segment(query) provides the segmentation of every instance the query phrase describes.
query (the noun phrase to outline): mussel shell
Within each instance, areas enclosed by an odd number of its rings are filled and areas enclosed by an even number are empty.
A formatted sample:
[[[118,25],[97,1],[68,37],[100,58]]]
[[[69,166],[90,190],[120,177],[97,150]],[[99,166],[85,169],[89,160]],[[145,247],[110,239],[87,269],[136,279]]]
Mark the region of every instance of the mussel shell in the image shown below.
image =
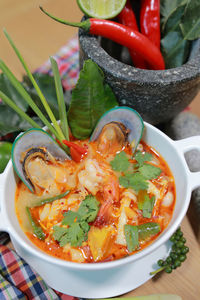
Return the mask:
[[[22,155],[22,153],[25,153],[33,148],[44,148],[56,159],[62,161],[71,159],[65,152],[47,132],[43,130],[35,128],[32,128],[23,133],[22,133],[18,136],[16,138],[13,144],[12,151],[12,160],[13,166],[17,174],[24,183],[31,191],[32,192],[34,192],[33,186],[30,183],[26,178],[23,171],[23,162],[21,161]]]
[[[140,141],[141,140],[144,128],[144,124],[142,119],[138,112],[131,108],[124,106],[120,106],[122,107],[117,107],[112,109],[108,111],[102,116],[97,124],[95,129],[92,135],[91,136],[90,141],[94,141],[97,140],[102,130],[105,125],[111,122],[117,122],[121,123],[129,130],[128,137],[128,142],[131,144],[133,153],[134,153],[136,148]]]

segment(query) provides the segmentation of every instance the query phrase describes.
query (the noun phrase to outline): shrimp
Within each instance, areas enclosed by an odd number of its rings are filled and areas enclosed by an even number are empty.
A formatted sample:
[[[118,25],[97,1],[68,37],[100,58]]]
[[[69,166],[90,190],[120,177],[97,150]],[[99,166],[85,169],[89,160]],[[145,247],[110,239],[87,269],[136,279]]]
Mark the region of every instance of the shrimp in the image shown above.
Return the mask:
[[[102,226],[107,223],[110,218],[111,212],[112,214],[112,204],[119,201],[119,184],[117,179],[115,176],[111,176],[108,178],[108,182],[103,186],[103,196],[104,200],[105,200],[101,206],[95,221],[94,224],[94,226],[98,226],[98,227]]]

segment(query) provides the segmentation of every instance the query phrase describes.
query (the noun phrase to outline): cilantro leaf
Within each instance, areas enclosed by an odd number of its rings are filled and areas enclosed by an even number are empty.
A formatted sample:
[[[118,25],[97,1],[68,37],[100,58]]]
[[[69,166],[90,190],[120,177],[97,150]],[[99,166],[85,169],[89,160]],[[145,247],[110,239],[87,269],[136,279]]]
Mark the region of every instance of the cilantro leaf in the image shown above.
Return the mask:
[[[145,152],[143,155],[141,151],[137,151],[136,156],[135,154],[135,158],[138,163],[139,167],[143,166],[144,162],[149,161],[153,160],[152,159],[152,155],[151,154],[146,152]]]
[[[94,196],[90,195],[88,195],[82,202],[79,208],[77,213],[79,214],[81,220],[87,221],[88,223],[94,221],[97,215],[99,208],[100,203],[98,202]]]
[[[145,179],[149,180],[157,178],[161,173],[162,171],[161,169],[155,166],[148,164],[145,163],[145,164],[138,169],[138,170],[141,174],[142,175],[143,175]]]
[[[66,211],[68,212],[64,213],[64,217],[62,221],[62,225],[71,225],[75,222],[76,218],[80,217],[79,216],[78,213],[71,211]]]
[[[68,229],[67,235],[67,240],[70,241],[71,245],[71,246],[78,247],[76,246],[81,246],[81,245],[84,240],[85,233],[81,227],[79,222],[72,224]]]
[[[55,225],[53,228],[53,236],[55,240],[60,241],[63,236],[67,233],[67,228],[65,228]]]
[[[130,164],[127,156],[125,152],[123,151],[119,152],[121,153],[116,154],[115,158],[110,162],[110,164],[113,170],[118,171],[119,171],[123,172],[127,170]]]
[[[127,244],[128,251],[131,252],[139,248],[139,239],[138,228],[137,226],[129,225],[126,224],[124,227],[124,231]]]
[[[119,177],[119,181],[120,185],[121,185],[126,188],[131,188],[135,190],[135,191],[144,190],[148,189],[148,183],[143,175],[137,172],[137,173],[132,174],[128,174],[125,176],[123,176]]]

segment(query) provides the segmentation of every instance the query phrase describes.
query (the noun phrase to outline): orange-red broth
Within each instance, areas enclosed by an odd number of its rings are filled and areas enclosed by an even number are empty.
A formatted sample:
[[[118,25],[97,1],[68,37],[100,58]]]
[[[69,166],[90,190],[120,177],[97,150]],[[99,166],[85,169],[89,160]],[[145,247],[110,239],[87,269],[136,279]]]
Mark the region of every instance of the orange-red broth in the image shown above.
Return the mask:
[[[109,162],[115,157],[112,155],[101,155],[96,149],[97,146],[95,142],[89,144],[88,141],[81,142],[77,141],[78,145],[83,145],[88,148],[87,155],[79,164],[72,161],[67,161],[58,167],[60,171],[56,173],[56,184],[49,192],[41,189],[38,195],[32,194],[21,180],[17,185],[15,202],[16,212],[19,222],[23,230],[30,240],[38,247],[45,252],[58,258],[70,261],[85,263],[89,263],[103,261],[110,261],[134,254],[136,251],[129,253],[126,243],[124,234],[122,228],[120,231],[120,216],[127,224],[134,225],[138,225],[149,222],[156,222],[160,224],[161,230],[159,233],[145,241],[140,241],[140,245],[138,251],[148,246],[167,226],[172,216],[175,204],[175,188],[174,179],[168,166],[160,154],[143,142],[141,142],[138,149],[153,154],[153,159],[150,163],[155,165],[163,170],[158,178],[150,181],[150,186],[148,193],[151,198],[153,194],[156,198],[151,218],[144,218],[137,205],[138,197],[137,193],[130,189],[126,189],[119,185],[118,179],[121,174],[112,170]],[[65,247],[60,247],[58,242],[52,237],[53,225],[60,225],[63,218],[63,214],[69,210],[77,211],[82,200],[89,194],[93,194],[102,206],[107,196],[106,192],[112,190],[113,202],[111,209],[109,211],[109,218],[101,222],[94,222],[90,224],[91,227],[88,236],[93,236],[87,241],[83,242],[81,247],[71,247],[69,243]],[[34,219],[39,223],[46,235],[46,237],[44,241],[38,239],[33,233],[26,211],[26,206],[30,207],[37,203],[39,199],[51,196],[70,189],[70,193],[63,199],[57,200],[50,204],[46,210],[47,217],[44,219],[44,206],[32,208],[31,213]],[[135,159],[131,159],[131,149],[129,145],[123,149],[129,157],[131,163],[136,163]],[[170,205],[166,206],[164,200],[170,193],[171,199]],[[96,175],[90,168],[91,164],[97,168]],[[119,199],[117,202],[114,194],[119,192]],[[103,173],[106,179],[101,182]],[[90,234],[93,230],[98,232],[95,234]],[[124,203],[124,198],[128,199]],[[95,235],[96,240],[92,240]],[[40,216],[43,211],[43,217]],[[123,210],[123,217],[121,215]]]

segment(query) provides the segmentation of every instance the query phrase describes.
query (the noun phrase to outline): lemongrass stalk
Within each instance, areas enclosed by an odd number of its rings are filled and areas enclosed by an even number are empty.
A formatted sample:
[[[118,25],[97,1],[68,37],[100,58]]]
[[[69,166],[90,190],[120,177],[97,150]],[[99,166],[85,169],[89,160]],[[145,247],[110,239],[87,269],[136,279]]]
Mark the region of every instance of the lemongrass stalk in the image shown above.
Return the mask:
[[[61,124],[61,128],[64,134],[65,138],[65,139],[69,141],[69,134],[67,117],[66,108],[64,98],[62,85],[59,72],[58,66],[56,60],[52,57],[50,57],[51,64],[54,77],[56,91],[58,104],[59,112],[59,116]]]
[[[37,115],[44,124],[45,125],[46,125],[51,132],[51,133],[55,135],[58,140],[59,138],[59,134],[58,136],[57,132],[51,124],[43,114],[34,102],[30,96],[27,92],[22,85],[10,70],[2,60],[0,60],[0,68],[8,78],[13,85],[23,98],[29,105]]]
[[[30,124],[31,124],[32,127],[41,129],[42,128],[20,108],[6,95],[1,91],[0,92],[0,96],[1,100],[9,106],[14,110],[25,120]]]
[[[46,111],[49,116],[51,121],[52,121],[53,125],[57,132],[61,140],[65,139],[65,138],[59,125],[51,109],[42,92],[34,78],[27,65],[24,60],[19,51],[16,47],[14,43],[11,38],[7,32],[5,28],[3,29],[5,35],[15,52],[23,66],[28,76],[37,92],[38,95]]]

